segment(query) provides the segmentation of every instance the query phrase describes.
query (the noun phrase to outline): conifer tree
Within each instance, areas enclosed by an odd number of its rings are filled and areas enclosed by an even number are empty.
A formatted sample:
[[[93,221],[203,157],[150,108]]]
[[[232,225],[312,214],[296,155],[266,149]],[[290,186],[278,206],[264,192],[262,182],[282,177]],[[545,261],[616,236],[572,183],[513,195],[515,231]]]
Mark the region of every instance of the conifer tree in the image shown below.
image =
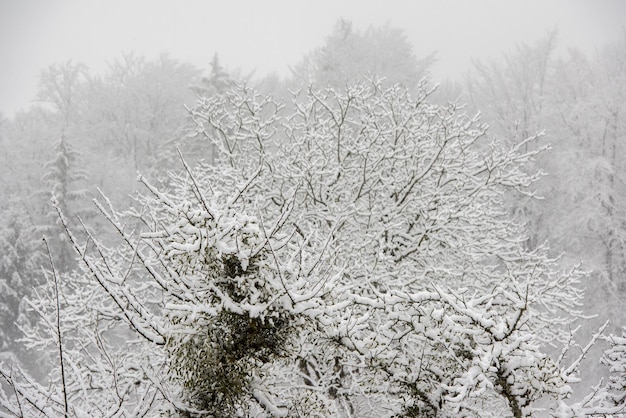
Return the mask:
[[[71,264],[73,252],[62,229],[56,212],[50,202],[57,206],[74,225],[79,225],[77,217],[88,214],[86,202],[87,191],[83,186],[88,178],[86,172],[78,167],[80,154],[67,139],[64,132],[54,148],[55,156],[45,164],[46,172],[42,179],[46,187],[43,193],[49,196],[48,203],[50,209],[48,213],[50,224],[42,226],[42,233],[49,236],[49,241],[54,249],[54,255],[61,271],[65,271]]]
[[[38,266],[42,259],[40,242],[33,237],[37,236],[32,223],[32,219],[19,209],[20,207],[14,199],[7,199],[6,204],[1,208],[0,227],[0,352],[7,351],[20,354],[21,346],[17,341],[22,335],[18,327],[18,322],[26,319],[23,301],[24,296],[31,296],[30,291],[40,284],[40,272]]]

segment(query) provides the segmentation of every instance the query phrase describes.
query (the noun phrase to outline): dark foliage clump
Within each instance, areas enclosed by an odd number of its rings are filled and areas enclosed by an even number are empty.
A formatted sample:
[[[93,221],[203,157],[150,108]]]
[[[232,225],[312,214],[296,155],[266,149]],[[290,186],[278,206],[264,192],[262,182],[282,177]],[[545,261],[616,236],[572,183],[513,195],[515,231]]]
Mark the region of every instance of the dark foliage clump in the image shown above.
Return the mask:
[[[285,312],[273,308],[262,317],[251,317],[247,312],[242,314],[223,310],[215,316],[202,315],[189,324],[192,330],[191,334],[174,336],[169,343],[170,351],[170,369],[173,375],[181,381],[187,403],[191,408],[186,411],[178,411],[182,416],[189,417],[209,416],[214,417],[231,417],[246,409],[245,405],[249,405],[252,397],[250,385],[255,370],[267,363],[286,355],[285,348],[293,329],[294,318]],[[236,257],[222,257],[218,277],[214,278],[214,283],[236,304],[247,298],[247,291],[240,278],[254,276],[257,271],[253,265],[245,271]]]
[[[176,345],[171,354],[172,369],[181,380],[190,405],[195,409],[205,412],[207,416],[224,417],[236,415],[236,411],[250,399],[249,385],[254,369],[279,357],[284,353],[284,348],[292,330],[289,318],[252,318],[246,315],[241,315],[223,311],[216,317],[210,319],[204,328],[204,333],[195,335]],[[187,416],[205,416],[204,412]]]

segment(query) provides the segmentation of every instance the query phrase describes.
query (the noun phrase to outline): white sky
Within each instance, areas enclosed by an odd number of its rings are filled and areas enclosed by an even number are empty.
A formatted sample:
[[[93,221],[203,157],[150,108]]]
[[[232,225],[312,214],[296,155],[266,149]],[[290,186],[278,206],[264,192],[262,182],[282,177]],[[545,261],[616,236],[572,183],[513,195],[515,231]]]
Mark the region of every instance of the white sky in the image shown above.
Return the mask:
[[[261,76],[273,71],[284,76],[303,54],[322,44],[339,17],[351,20],[357,29],[388,23],[405,31],[419,57],[438,50],[439,61],[434,70],[434,78],[458,77],[468,69],[472,58],[495,56],[521,42],[532,42],[557,27],[561,46],[578,46],[587,52],[621,36],[626,22],[626,0],[298,0],[170,0],[0,0],[0,112],[9,118],[17,109],[26,107],[35,94],[40,71],[51,64],[71,60],[83,62],[94,72],[101,72],[109,62],[130,51],[152,58],[165,51],[177,59],[206,69],[215,51],[219,53],[222,63],[229,69],[241,68],[245,73],[256,69],[256,75]]]

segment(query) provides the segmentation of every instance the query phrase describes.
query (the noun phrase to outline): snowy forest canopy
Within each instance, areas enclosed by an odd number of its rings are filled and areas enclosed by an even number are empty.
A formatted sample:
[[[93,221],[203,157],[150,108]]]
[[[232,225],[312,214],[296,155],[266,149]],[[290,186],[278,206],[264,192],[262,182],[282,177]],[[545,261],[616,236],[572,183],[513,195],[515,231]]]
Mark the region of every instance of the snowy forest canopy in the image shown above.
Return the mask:
[[[131,53],[112,63],[104,74],[95,75],[79,62],[57,63],[42,72],[36,106],[0,121],[1,159],[0,232],[0,416],[421,416],[621,416],[626,409],[626,252],[626,36],[588,56],[576,50],[560,52],[556,34],[516,47],[488,62],[476,62],[464,81],[438,84],[428,76],[436,56],[416,57],[401,30],[388,26],[360,31],[341,20],[322,46],[305,55],[286,79],[260,78],[226,70],[216,54],[206,73],[164,55],[152,61]]]

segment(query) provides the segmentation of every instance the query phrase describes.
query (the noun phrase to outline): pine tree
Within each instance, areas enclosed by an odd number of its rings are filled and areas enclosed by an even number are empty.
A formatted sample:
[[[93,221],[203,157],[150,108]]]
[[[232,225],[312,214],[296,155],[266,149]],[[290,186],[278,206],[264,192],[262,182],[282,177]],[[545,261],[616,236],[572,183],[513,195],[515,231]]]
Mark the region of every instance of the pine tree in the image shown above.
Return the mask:
[[[17,324],[21,320],[26,320],[23,302],[24,297],[32,297],[32,289],[39,285],[41,276],[38,266],[42,259],[42,254],[39,240],[33,239],[36,234],[30,216],[18,209],[19,205],[12,199],[7,199],[7,206],[2,208],[0,230],[0,351],[9,351],[21,354],[21,345],[16,341],[22,336]]]
[[[217,95],[223,94],[231,88],[235,84],[234,80],[224,68],[221,63],[218,53],[215,53],[210,64],[210,73],[208,77],[202,77],[200,85],[192,87],[192,90],[198,95],[202,97],[211,97]]]
[[[59,222],[57,213],[49,203],[54,203],[74,225],[78,225],[77,217],[85,215],[89,212],[86,208],[85,199],[88,193],[83,187],[88,178],[86,172],[78,167],[80,154],[67,139],[63,131],[61,137],[54,148],[55,154],[53,158],[45,164],[46,172],[42,179],[46,187],[41,193],[48,196],[48,205],[50,209],[48,215],[49,223],[41,227],[41,233],[47,235],[53,249],[54,256],[57,260],[58,267],[62,272],[69,268],[72,263],[73,253]]]

